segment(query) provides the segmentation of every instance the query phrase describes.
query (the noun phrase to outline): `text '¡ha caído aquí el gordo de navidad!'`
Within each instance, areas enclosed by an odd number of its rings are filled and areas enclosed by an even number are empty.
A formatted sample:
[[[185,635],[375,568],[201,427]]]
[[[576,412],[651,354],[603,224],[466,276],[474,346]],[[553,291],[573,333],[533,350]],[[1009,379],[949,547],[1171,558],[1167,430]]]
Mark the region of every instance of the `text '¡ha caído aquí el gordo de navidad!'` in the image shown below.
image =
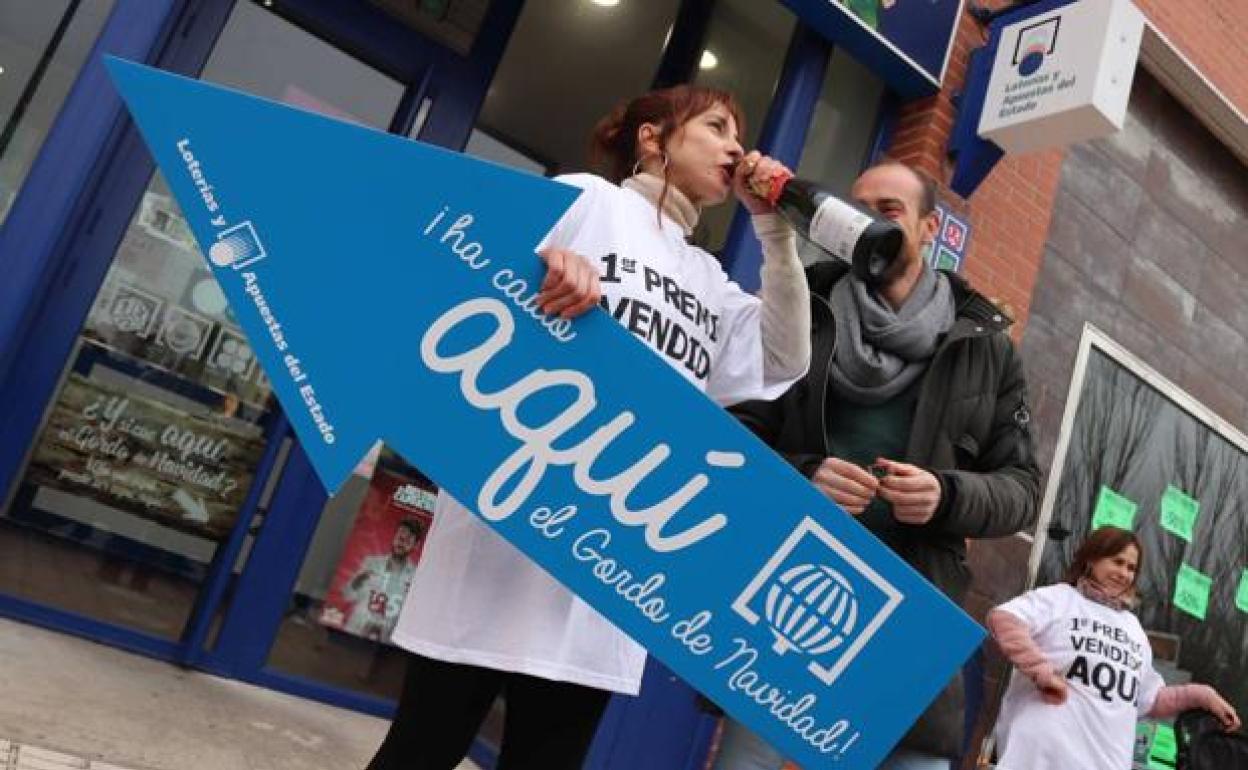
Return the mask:
[[[511,384],[488,393],[479,385],[483,379],[498,382],[498,375],[482,377],[493,362],[506,356],[516,330],[517,320],[505,300],[475,296],[448,309],[430,325],[420,339],[420,359],[433,372],[457,377],[460,394],[474,409],[497,412],[502,429],[520,444],[480,485],[475,507],[480,516],[496,523],[507,519],[525,506],[551,467],[570,467],[574,485],[587,496],[606,497],[612,518],[624,527],[642,527],[644,544],[656,554],[672,554],[706,541],[730,523],[724,512],[688,516],[717,473],[739,472],[746,464],[740,452],[710,450],[704,453],[705,466],[664,498],[642,509],[632,509],[627,500],[673,453],[668,443],[656,443],[625,469],[611,476],[595,474],[600,456],[629,430],[638,428],[638,416],[627,409],[610,416],[600,414],[593,378],[576,369],[533,369]],[[861,736],[846,718],[820,724],[810,713],[819,701],[813,693],[794,693],[768,681],[762,671],[767,659],[744,638],[733,638],[728,649],[718,648],[711,632],[714,614],[705,608],[678,613],[660,592],[669,577],[658,570],[644,576],[608,552],[614,535],[604,527],[593,527],[573,535],[577,506],[541,506],[532,509],[528,523],[547,539],[568,541],[573,560],[586,568],[592,579],[605,586],[646,622],[660,626],[695,657],[708,656],[709,668],[731,692],[738,693],[821,753],[843,756]],[[450,207],[443,207],[423,231],[471,271],[485,271],[492,263],[484,246],[470,236],[473,214],[462,214],[443,224]],[[515,273],[506,268],[494,272],[489,284],[558,341],[570,341],[575,334],[566,320],[544,317],[536,307],[537,289],[517,288]],[[547,390],[572,395],[571,403],[544,422],[526,422],[521,415],[524,402]],[[479,342],[447,351],[446,339],[469,322],[479,331],[483,319],[490,328]],[[554,447],[575,430],[580,435],[588,420],[589,435],[574,446]],[[677,530],[677,516],[697,522]]]

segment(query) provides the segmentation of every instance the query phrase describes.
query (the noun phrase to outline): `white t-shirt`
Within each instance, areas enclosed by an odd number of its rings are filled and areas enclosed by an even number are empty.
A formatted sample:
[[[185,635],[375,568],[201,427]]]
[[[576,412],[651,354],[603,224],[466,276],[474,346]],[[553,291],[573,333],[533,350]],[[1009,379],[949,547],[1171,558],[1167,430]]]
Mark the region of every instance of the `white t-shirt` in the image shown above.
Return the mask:
[[[439,496],[423,556],[391,640],[407,650],[436,659],[516,672],[630,694],[638,693],[645,660],[645,651],[445,493]],[[638,193],[591,175],[578,174],[559,178],[585,191],[547,237],[546,245],[568,248],[599,266],[604,309],[664,358],[674,369],[721,404],[780,396],[792,381],[765,381],[760,333],[760,301],[731,282],[716,259],[702,249],[686,244],[680,226],[665,216],[660,227],[655,207]]]
[[[1083,597],[1074,587],[1064,583],[1033,590],[998,607],[1025,622],[1036,644],[1068,686],[1067,702],[1059,706],[1046,704],[1029,678],[1016,673],[1011,679],[995,729],[999,752],[998,770],[1127,770],[1131,767],[1136,720],[1151,709],[1164,682],[1152,667],[1151,649],[1139,621],[1131,611],[1115,610]]]

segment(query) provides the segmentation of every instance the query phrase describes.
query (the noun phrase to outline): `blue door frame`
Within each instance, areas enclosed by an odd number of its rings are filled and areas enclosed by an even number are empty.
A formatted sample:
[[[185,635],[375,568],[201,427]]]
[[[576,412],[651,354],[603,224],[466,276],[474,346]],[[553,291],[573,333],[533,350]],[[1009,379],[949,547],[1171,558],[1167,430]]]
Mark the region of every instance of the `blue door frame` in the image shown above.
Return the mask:
[[[106,53],[147,63],[193,77],[202,70],[237,0],[118,0],[62,107],[0,233],[0,256],[7,274],[0,291],[0,501],[15,495],[25,460],[90,307],[155,167],[107,77],[100,60]],[[296,444],[287,459],[243,574],[234,587],[232,570],[259,510],[260,493],[277,467],[278,449],[292,437],[284,417],[277,411],[265,425],[267,448],[233,532],[217,549],[182,637],[175,642],[11,596],[0,595],[0,614],[174,662],[279,687],[333,703],[384,715],[393,704],[266,671],[263,665],[318,518],[326,498]],[[334,0],[285,0],[281,10],[291,20],[407,86],[389,128],[407,133],[424,96],[434,100],[420,138],[460,149],[466,141],[487,86],[520,7],[520,0],[496,0],[467,58],[433,43],[369,6],[350,7]],[[237,588],[223,619],[222,632],[211,651],[204,648],[210,626],[228,589]]]
[[[249,0],[118,0],[67,98],[0,232],[0,260],[6,275],[0,291],[0,501],[13,492],[33,440],[90,307],[155,166],[102,70],[101,55],[112,54],[195,77],[202,69],[234,5]],[[175,642],[0,594],[1,614],[170,661],[384,717],[393,712],[393,702],[275,671],[265,664],[327,497],[283,416],[277,411],[265,426],[268,445],[248,498],[231,535],[219,545],[181,639]],[[464,147],[524,0],[494,0],[468,56],[446,49],[398,23],[373,6],[330,0],[283,0],[281,15],[402,83],[406,89],[389,129],[406,135],[426,97],[432,102],[420,139],[456,149]],[[716,721],[698,710],[694,692],[653,660],[647,667],[644,699],[615,699],[587,761],[587,768],[662,767],[697,770],[704,762]],[[832,48],[799,23],[759,143],[766,151],[796,166]],[[715,0],[684,0],[669,46],[655,74],[656,86],[691,79]],[[738,210],[725,249],[726,268],[744,286],[756,285],[759,254],[744,217]],[[232,569],[260,512],[261,492],[272,474],[278,474],[243,573],[235,582]],[[897,100],[889,98],[881,111],[871,157],[888,141]],[[211,624],[230,589],[233,594],[212,649],[205,646]],[[489,748],[477,745],[472,757],[488,767],[494,763]]]

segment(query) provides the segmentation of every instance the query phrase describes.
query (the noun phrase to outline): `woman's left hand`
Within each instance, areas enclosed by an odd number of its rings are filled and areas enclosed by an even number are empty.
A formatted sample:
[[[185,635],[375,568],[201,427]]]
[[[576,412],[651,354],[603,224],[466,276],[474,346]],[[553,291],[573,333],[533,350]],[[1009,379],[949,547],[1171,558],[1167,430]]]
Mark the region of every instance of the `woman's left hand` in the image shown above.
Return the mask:
[[[773,213],[774,208],[765,198],[759,195],[757,191],[766,192],[775,176],[782,174],[792,177],[792,172],[782,163],[755,150],[747,153],[737,165],[733,179],[733,189],[738,199],[751,214]]]
[[[538,252],[546,265],[546,273],[540,290],[538,303],[544,313],[565,318],[574,318],[586,312],[599,302],[601,295],[598,269],[588,259],[570,250],[559,248],[549,248]]]
[[[1242,724],[1235,708],[1229,703],[1219,694],[1215,693],[1213,703],[1209,704],[1208,710],[1216,716],[1222,724],[1223,728],[1228,732],[1232,732],[1239,729]]]

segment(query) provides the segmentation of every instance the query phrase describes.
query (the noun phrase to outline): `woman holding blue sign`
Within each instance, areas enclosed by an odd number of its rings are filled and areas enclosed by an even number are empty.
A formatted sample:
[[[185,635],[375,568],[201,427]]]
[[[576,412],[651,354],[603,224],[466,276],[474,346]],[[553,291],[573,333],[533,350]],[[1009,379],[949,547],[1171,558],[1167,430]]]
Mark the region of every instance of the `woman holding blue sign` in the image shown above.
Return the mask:
[[[738,138],[743,122],[735,98],[723,91],[686,85],[648,93],[622,105],[598,123],[592,146],[607,170],[606,178],[582,173],[559,178],[583,192],[549,235],[540,253],[547,266],[540,306],[548,315],[572,318],[598,304],[690,382],[722,405],[779,395],[807,370],[810,354],[808,293],[792,230],[751,187],[765,189],[774,175],[788,172],[778,161],[742,149]],[[369,770],[451,770],[462,760],[496,696],[504,697],[507,707],[499,770],[579,768],[612,692],[638,693],[646,655],[644,650],[444,493],[439,497],[424,553],[392,638],[411,653],[398,713]],[[731,281],[712,254],[688,243],[702,208],[723,203],[733,196],[749,210],[763,253],[761,295],[752,297]]]
[[[1167,686],[1153,668],[1150,644],[1134,612],[1136,581],[1144,552],[1134,532],[1104,526],[1089,536],[1077,551],[1063,583],[1032,590],[990,611],[988,626],[1006,656],[1017,669],[1007,691],[995,730],[1000,758],[996,766],[1000,770],[1054,770],[1078,767],[1090,770],[1118,770],[1131,766],[1137,717],[1169,717],[1194,707],[1212,712],[1229,732],[1241,726],[1237,711],[1210,686],[1197,684]]]

